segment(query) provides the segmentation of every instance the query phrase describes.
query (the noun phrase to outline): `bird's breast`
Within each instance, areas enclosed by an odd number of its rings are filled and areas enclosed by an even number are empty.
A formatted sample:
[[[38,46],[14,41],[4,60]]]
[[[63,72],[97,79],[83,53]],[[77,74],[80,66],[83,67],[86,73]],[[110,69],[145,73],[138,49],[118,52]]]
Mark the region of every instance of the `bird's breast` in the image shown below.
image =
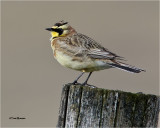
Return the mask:
[[[55,50],[54,53],[55,55],[54,56],[55,58],[62,66],[76,70],[82,71],[85,72],[89,72],[101,70],[108,68],[110,68],[110,66],[106,64],[106,63],[102,61],[98,61],[92,60],[88,58],[83,60],[74,59],[74,56],[70,56],[66,54],[65,54],[61,51]]]
[[[67,54],[66,51],[62,51],[64,50],[60,48],[61,45],[65,45],[64,42],[60,42],[60,41],[53,40],[51,44],[52,50],[53,50],[53,54],[55,58],[62,66],[76,70],[82,71],[85,72],[89,72],[101,70],[106,69],[111,67],[104,61],[100,60],[98,60],[94,59],[94,60],[90,58],[85,56],[86,55],[78,57],[77,57],[73,54]]]

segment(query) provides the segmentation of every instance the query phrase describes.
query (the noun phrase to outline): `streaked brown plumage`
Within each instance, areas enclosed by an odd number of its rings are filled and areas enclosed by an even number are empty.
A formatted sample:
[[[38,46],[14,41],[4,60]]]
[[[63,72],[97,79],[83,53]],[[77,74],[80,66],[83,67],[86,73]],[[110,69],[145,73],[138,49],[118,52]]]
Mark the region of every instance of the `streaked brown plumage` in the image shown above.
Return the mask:
[[[107,49],[102,46],[94,40],[87,36],[83,34],[77,33],[67,22],[61,21],[57,23],[51,28],[47,28],[47,30],[51,31],[51,36],[52,34],[51,41],[51,45],[55,59],[62,65],[69,68],[83,72],[90,72],[89,77],[93,71],[96,71],[110,68],[115,67],[127,71],[135,73],[138,73],[145,70],[137,68],[121,62],[122,59],[123,61],[123,57],[121,57],[111,52]],[[83,83],[85,84],[87,83],[89,76],[86,81]],[[78,79],[73,82],[76,83],[79,78]]]

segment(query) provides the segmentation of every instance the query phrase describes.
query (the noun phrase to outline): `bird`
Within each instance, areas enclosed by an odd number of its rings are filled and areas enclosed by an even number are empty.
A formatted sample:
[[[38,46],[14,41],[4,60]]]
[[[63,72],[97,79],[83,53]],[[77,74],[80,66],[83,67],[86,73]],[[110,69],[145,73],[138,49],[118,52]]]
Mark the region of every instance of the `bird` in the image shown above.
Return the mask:
[[[83,85],[88,85],[88,81],[91,75],[94,71],[98,71],[106,69],[115,68],[121,69],[128,72],[135,73],[139,73],[146,70],[144,70],[130,65],[123,62],[124,61],[125,61],[124,57],[122,57],[112,52],[106,48],[104,48],[101,44],[97,42],[93,39],[83,34],[77,32],[69,23],[62,20],[56,23],[51,27],[50,28],[46,28],[46,30],[50,31],[51,35],[50,42],[51,40],[51,47],[53,51],[53,55],[56,60],[63,66],[74,70],[80,71],[81,73],[73,82],[74,85],[79,84],[78,81],[83,74],[85,73],[89,73],[88,77],[86,79],[82,84]]]

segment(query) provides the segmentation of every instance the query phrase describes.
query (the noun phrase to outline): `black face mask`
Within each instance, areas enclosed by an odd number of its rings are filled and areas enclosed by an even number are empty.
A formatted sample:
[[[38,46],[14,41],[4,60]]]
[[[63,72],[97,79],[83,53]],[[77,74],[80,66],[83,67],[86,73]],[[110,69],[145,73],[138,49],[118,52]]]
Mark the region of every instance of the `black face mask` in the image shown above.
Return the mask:
[[[63,29],[61,28],[55,28],[57,29],[51,28],[46,28],[46,30],[50,31],[54,31],[58,33],[59,33],[60,36],[63,32]]]

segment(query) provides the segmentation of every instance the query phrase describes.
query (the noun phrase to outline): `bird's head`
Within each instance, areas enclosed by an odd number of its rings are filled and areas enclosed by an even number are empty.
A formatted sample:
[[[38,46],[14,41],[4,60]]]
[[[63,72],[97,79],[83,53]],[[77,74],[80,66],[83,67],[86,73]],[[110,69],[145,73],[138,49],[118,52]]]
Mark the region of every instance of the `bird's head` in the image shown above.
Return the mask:
[[[50,28],[46,28],[46,30],[50,31],[51,33],[52,38],[60,37],[64,37],[68,35],[71,31],[71,29],[73,29],[68,23],[68,22],[61,21],[55,24],[55,25]]]

